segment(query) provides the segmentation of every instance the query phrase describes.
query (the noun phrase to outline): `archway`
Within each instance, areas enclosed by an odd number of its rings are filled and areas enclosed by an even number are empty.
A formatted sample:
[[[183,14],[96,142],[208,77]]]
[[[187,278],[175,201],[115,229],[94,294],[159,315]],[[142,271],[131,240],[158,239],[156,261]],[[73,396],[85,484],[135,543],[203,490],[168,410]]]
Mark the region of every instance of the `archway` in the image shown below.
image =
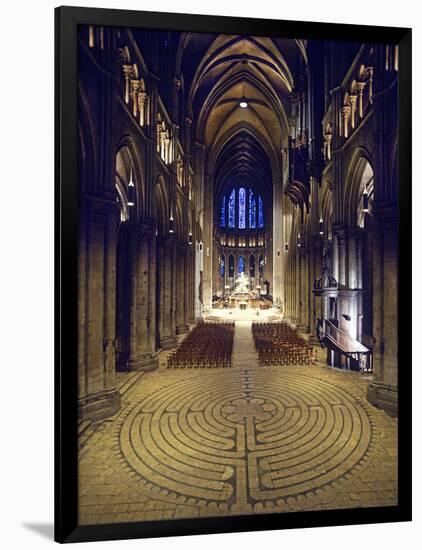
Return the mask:
[[[374,230],[372,212],[374,193],[374,176],[372,167],[365,159],[359,186],[357,216],[357,223],[362,232],[361,260],[362,264],[362,289],[363,293],[362,306],[362,320],[359,329],[360,334],[358,335],[364,344],[372,347],[373,331],[373,248]]]
[[[356,306],[356,314],[352,315],[353,321],[350,331],[351,335],[370,349],[373,345],[373,267],[374,227],[372,213],[374,197],[374,173],[370,160],[363,151],[359,151],[359,156],[356,157],[351,169],[345,196],[345,216],[348,223],[348,245],[346,281],[347,288],[360,291],[359,296],[359,302]]]
[[[137,218],[139,178],[134,162],[132,154],[128,146],[123,146],[116,155],[115,174],[115,187],[120,210],[120,223],[118,229],[116,255],[116,306],[115,310],[116,356],[116,371],[125,371],[130,369],[130,360],[134,353],[134,322],[134,309],[135,291],[134,287],[135,275],[134,271],[135,251],[133,246],[134,240],[133,223]]]

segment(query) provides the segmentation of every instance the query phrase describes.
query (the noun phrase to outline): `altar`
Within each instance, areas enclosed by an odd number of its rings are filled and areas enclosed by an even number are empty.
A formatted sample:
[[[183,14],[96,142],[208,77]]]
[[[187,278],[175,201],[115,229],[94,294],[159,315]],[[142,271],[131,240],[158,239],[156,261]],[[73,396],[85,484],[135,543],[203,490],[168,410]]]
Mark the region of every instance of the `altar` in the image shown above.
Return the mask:
[[[235,288],[232,292],[228,292],[223,296],[222,300],[225,308],[229,308],[232,309],[237,308],[241,310],[244,310],[248,308],[252,308],[261,309],[262,303],[262,299],[260,295],[260,288],[252,289],[250,287],[250,278],[241,271],[235,281]]]

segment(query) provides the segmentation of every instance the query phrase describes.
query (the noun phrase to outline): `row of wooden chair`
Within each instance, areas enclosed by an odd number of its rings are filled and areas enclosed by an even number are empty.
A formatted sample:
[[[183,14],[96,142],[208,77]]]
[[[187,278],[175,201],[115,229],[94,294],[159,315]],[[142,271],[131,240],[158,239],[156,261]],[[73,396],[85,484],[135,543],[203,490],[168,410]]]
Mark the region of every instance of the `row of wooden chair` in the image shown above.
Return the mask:
[[[202,322],[196,325],[184,340],[179,344],[178,348],[169,355],[167,362],[167,368],[222,368],[231,367],[231,359],[232,355],[234,330],[235,326],[234,322]]]
[[[309,345],[306,340],[299,335],[299,333],[284,321],[273,323],[252,323],[252,332],[261,365],[288,365],[315,364],[317,357],[316,349]]]

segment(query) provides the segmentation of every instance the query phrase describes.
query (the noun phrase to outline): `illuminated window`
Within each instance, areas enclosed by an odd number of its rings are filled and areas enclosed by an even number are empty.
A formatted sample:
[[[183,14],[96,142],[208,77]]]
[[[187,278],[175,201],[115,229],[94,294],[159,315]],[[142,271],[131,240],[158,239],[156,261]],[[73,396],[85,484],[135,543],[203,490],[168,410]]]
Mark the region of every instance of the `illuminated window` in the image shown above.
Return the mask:
[[[239,189],[239,228],[243,230],[246,226],[246,194],[245,187],[244,189],[243,187]]]
[[[224,277],[225,271],[225,256],[223,255],[221,256],[220,267],[220,276],[223,277]]]
[[[231,193],[229,198],[228,209],[228,225],[231,229],[235,227],[235,190],[233,189]]]
[[[259,228],[263,228],[264,226],[264,215],[262,198],[259,194],[258,209],[258,218]]]
[[[221,206],[221,212],[220,225],[221,227],[225,227],[226,223],[226,196],[224,195],[222,199]]]
[[[238,262],[238,273],[243,273],[245,270],[245,261],[243,256],[240,256]]]
[[[256,200],[253,192],[251,188],[249,194],[249,228],[255,229],[256,227]]]
[[[94,26],[90,25],[89,28],[89,47],[91,48],[95,47],[95,41]]]
[[[234,229],[247,229],[245,228],[255,229],[264,227],[264,213],[262,196],[255,193],[251,188],[235,187],[227,194],[223,195],[220,205],[220,220],[219,224],[221,228],[228,227]]]

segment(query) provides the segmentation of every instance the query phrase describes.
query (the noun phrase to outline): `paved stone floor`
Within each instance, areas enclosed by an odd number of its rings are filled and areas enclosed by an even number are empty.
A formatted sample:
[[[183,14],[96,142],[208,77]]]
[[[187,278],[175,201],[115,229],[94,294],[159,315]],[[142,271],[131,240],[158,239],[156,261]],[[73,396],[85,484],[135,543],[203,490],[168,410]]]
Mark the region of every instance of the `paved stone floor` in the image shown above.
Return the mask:
[[[94,426],[86,427],[80,437],[79,487],[80,523],[87,524],[190,517],[392,505],[396,503],[397,421],[368,404],[365,397],[368,379],[357,373],[340,371],[323,366],[258,366],[249,323],[240,321],[236,325],[232,369],[166,369],[163,353],[159,370],[148,373],[133,373],[118,375],[124,405],[117,415]]]

